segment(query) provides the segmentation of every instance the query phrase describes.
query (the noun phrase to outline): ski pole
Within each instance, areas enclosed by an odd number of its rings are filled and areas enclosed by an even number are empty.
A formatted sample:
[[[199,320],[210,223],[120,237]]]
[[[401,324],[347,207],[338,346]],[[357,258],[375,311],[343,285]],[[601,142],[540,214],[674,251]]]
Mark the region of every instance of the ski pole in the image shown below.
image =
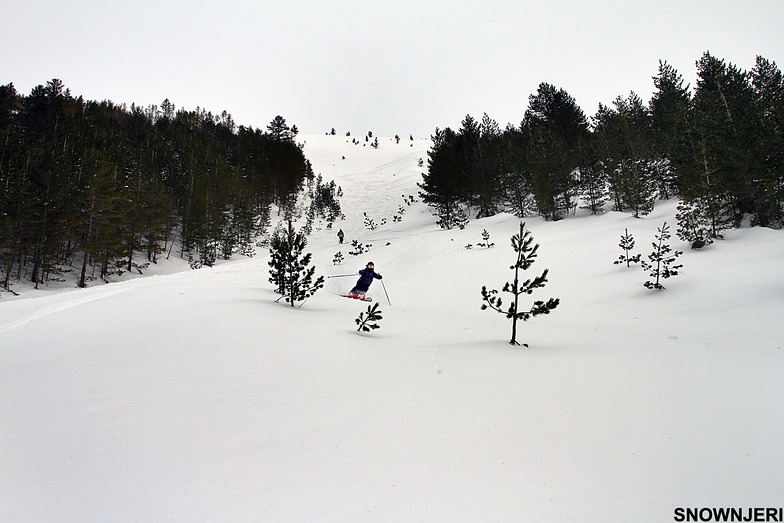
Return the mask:
[[[343,275],[339,275],[329,276],[326,278],[335,278],[344,277],[355,276],[355,274],[347,274]]]
[[[388,295],[383,279],[381,280],[380,280],[382,284],[382,288],[383,288],[387,299],[390,306],[391,306],[391,302]]]

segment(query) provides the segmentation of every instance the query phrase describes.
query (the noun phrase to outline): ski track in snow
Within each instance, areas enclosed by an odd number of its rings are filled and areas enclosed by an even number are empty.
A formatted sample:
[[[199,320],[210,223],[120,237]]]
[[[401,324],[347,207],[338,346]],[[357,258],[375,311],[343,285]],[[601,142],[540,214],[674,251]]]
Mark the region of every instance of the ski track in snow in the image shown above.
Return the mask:
[[[0,325],[0,334],[30,323],[84,304],[114,296],[137,287],[141,284],[145,285],[150,282],[143,280],[135,280],[127,282],[108,284],[98,287],[76,291],[62,293],[48,299],[47,304],[40,308],[34,308],[37,303],[33,301],[42,298],[30,298],[26,300],[19,300],[8,305],[11,310],[15,308],[22,309],[33,308],[32,312],[24,312],[22,317],[7,323]],[[48,303],[54,301],[56,303]]]

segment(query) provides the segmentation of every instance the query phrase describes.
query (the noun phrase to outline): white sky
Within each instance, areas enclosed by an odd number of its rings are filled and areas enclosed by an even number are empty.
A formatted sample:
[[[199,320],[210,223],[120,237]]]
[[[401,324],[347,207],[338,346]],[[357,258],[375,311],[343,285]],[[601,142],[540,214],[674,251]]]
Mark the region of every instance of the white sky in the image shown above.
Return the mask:
[[[759,54],[784,66],[784,1],[779,0],[533,1],[401,0],[225,0],[211,2],[190,0],[136,0],[129,2],[98,0],[0,0],[0,84],[12,82],[23,95],[52,78],[60,78],[75,96],[145,106],[169,99],[179,108],[203,107],[217,114],[226,109],[238,124],[264,128],[278,113],[305,133],[323,133],[334,127],[339,134],[363,135],[368,129],[381,136],[426,137],[437,127],[458,127],[466,113],[480,118],[485,111],[502,125],[521,122],[530,95],[545,81],[569,92],[589,117],[599,106],[633,90],[648,101],[660,58],[669,61],[692,86],[696,77],[694,63],[705,50],[748,71]]]

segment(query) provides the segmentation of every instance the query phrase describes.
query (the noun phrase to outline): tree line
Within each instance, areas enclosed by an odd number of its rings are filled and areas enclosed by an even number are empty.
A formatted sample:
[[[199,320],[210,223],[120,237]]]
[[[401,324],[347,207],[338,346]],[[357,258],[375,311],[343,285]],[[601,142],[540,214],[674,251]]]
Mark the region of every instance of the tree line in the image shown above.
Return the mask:
[[[298,130],[279,115],[263,130],[236,125],[229,114],[214,115],[203,109],[179,110],[167,99],[160,106],[138,107],[86,100],[73,96],[58,78],[37,86],[26,96],[17,93],[12,83],[0,87],[0,265],[2,288],[9,289],[14,281],[28,279],[38,286],[71,271],[78,271],[78,286],[86,286],[90,280],[133,270],[141,271],[163,255],[170,256],[176,241],[176,255],[187,257],[192,266],[211,265],[219,256],[227,259],[236,253],[252,254],[257,234],[268,225],[271,204],[290,214],[305,181],[313,177],[312,169],[295,139]]]
[[[596,214],[608,208],[640,216],[649,213],[657,198],[680,197],[685,228],[699,226],[715,237],[724,228],[737,226],[748,216],[752,225],[781,227],[784,219],[784,80],[776,64],[760,56],[749,73],[706,52],[696,63],[698,78],[693,92],[673,66],[660,61],[653,96],[647,104],[635,93],[617,97],[610,107],[601,105],[590,121],[567,92],[544,82],[530,98],[520,126],[508,125],[504,130],[486,114],[479,121],[467,114],[459,130],[436,128],[420,193],[444,228],[463,227],[472,213],[478,218],[509,211],[519,216],[538,214],[555,221],[583,207]]]

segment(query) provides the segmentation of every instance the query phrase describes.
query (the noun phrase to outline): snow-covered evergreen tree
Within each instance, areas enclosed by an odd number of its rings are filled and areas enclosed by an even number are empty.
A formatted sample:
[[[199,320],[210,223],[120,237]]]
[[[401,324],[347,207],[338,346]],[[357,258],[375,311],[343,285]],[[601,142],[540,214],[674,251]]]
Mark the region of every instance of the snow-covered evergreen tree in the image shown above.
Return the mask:
[[[276,292],[282,295],[276,302],[282,298],[293,307],[296,303],[303,302],[324,285],[324,277],[320,276],[314,279],[316,267],[309,267],[312,255],[311,253],[302,254],[308,242],[303,232],[295,232],[292,222],[289,221],[285,230],[277,230],[271,240],[270,245],[270,276],[269,281],[276,285]]]
[[[510,344],[519,345],[516,338],[518,320],[526,321],[530,318],[542,314],[548,314],[560,304],[560,298],[550,298],[547,302],[537,301],[527,310],[521,310],[519,300],[521,294],[531,294],[534,290],[545,286],[549,269],[545,269],[541,275],[520,283],[520,271],[528,269],[534,262],[537,255],[539,244],[532,246],[533,238],[529,230],[525,229],[525,222],[520,222],[520,232],[511,238],[511,244],[517,255],[516,263],[511,267],[514,271],[514,279],[512,283],[506,282],[502,290],[513,295],[513,301],[505,311],[503,308],[502,301],[496,289],[488,291],[484,285],[481,292],[484,303],[481,307],[482,311],[489,308],[506,315],[507,318],[512,320],[512,333]]]
[[[647,288],[661,290],[666,289],[659,281],[678,275],[678,271],[683,265],[673,265],[678,256],[683,255],[682,251],[673,251],[666,241],[670,239],[669,227],[665,221],[663,226],[658,229],[658,233],[655,237],[656,241],[651,243],[654,249],[648,256],[649,262],[642,261],[642,268],[647,271],[652,279],[655,278],[655,281],[646,281],[643,285]]]

